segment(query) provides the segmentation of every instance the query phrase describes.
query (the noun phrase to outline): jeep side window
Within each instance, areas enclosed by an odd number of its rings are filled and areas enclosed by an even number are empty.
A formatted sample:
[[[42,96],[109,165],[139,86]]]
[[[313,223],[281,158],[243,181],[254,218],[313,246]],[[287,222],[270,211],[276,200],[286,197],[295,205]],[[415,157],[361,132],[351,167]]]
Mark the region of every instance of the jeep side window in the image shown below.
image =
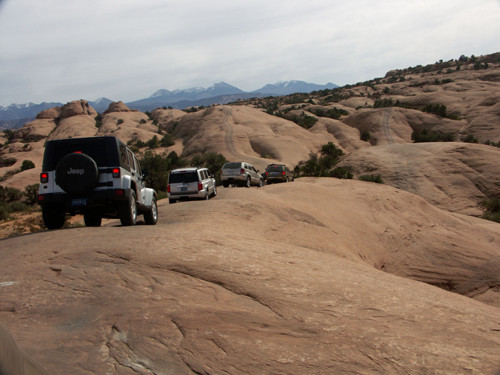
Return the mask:
[[[132,153],[130,150],[127,150],[128,155],[129,163],[130,166],[132,171],[136,171],[137,168],[136,168],[133,154]]]
[[[120,166],[126,169],[126,170],[130,170],[130,169],[127,152],[125,145],[121,144],[119,145],[120,159]]]
[[[139,161],[135,155],[134,154],[134,158],[136,165],[136,167],[139,177],[142,177],[142,172],[141,167]]]

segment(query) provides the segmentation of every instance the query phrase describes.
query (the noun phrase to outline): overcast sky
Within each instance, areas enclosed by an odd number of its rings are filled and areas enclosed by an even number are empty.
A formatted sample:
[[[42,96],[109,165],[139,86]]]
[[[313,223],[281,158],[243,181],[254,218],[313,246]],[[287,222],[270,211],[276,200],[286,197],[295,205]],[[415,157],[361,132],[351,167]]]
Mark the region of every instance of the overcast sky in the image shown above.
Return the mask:
[[[295,79],[320,84],[331,82],[342,85],[383,77],[388,70],[432,63],[441,60],[457,59],[462,55],[483,55],[500,51],[500,0],[349,0],[289,0],[285,1],[269,0],[177,0],[0,0],[0,107],[15,103],[66,102],[79,99],[95,100],[100,97],[127,102],[147,97],[159,89],[184,89],[198,86],[207,87],[221,80],[246,91],[251,91],[270,83]]]

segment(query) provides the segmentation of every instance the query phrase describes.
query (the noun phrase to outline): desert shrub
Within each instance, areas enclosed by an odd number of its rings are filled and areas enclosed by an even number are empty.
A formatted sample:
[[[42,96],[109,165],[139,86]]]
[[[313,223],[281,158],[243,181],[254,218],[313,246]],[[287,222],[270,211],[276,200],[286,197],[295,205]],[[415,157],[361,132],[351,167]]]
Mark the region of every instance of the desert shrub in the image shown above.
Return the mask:
[[[383,183],[383,181],[380,175],[368,174],[370,175],[363,175],[359,177],[360,181],[379,183]]]
[[[22,163],[21,167],[21,171],[25,171],[26,170],[35,168],[35,165],[32,161],[28,160],[24,160]]]
[[[461,138],[461,141],[468,143],[479,143],[478,139],[474,136],[474,135],[470,134],[466,136]]]
[[[362,131],[360,135],[360,139],[364,141],[369,141],[371,137],[370,133],[367,131]]]
[[[489,145],[500,148],[500,140],[499,142],[495,142],[488,140],[484,143],[487,145]]]
[[[485,209],[485,211],[482,217],[483,218],[492,221],[499,222],[500,224],[500,198],[496,197],[492,197],[494,198],[488,198],[482,201],[481,204]]]
[[[144,119],[141,119],[139,122],[139,124],[145,124],[148,122]]]
[[[102,117],[99,113],[94,119],[95,119],[95,127],[100,128],[102,125]]]
[[[151,139],[146,142],[146,146],[151,149],[154,149],[159,147],[160,146],[160,142],[157,136],[155,134],[152,139]]]
[[[146,184],[158,192],[167,190],[168,175],[170,170],[181,167],[187,164],[185,160],[182,159],[173,151],[167,155],[166,154],[158,155],[153,154],[149,149],[145,153],[141,161],[141,165],[144,170],[147,171]]]
[[[25,202],[29,205],[35,205],[37,202],[39,184],[33,184],[26,186],[23,195]]]
[[[339,167],[335,168],[329,172],[329,177],[339,178],[344,179],[352,179],[353,177],[353,173],[352,173],[350,168],[348,167]]]
[[[223,155],[214,152],[210,152],[200,155],[196,155],[190,160],[190,165],[207,168],[215,177],[217,185],[221,185],[221,169],[224,164],[228,161]]]
[[[167,147],[171,146],[175,144],[174,137],[170,134],[168,133],[164,135],[160,142],[160,145],[163,147]]]
[[[423,108],[423,112],[425,112],[435,114],[442,117],[447,117],[447,108],[445,105],[441,104],[428,104]]]
[[[124,120],[122,119],[118,119],[117,121],[117,125],[123,124],[124,122]]]
[[[450,133],[445,133],[437,131],[424,129],[420,131],[414,131],[411,136],[412,140],[416,143],[423,142],[451,142],[455,140],[455,136]]]
[[[11,203],[12,202],[21,200],[22,196],[22,192],[19,190],[15,188],[10,187],[6,187],[0,186],[0,201],[7,203]]]
[[[314,153],[309,153],[309,159],[305,161],[301,161],[294,169],[294,173],[298,176],[312,176],[314,177],[331,176],[330,170],[338,163],[338,158],[343,155],[343,151],[335,146],[332,142],[322,145],[319,156]]]
[[[290,119],[291,120],[300,126],[306,129],[310,128],[318,121],[317,118],[308,115],[304,112],[301,113],[301,114],[297,116],[297,115],[292,116]]]
[[[320,108],[314,108],[309,111],[320,117],[326,117],[334,119],[340,119],[342,115],[346,115],[350,114],[345,110],[343,109],[339,109],[335,107],[333,108],[326,109]]]
[[[375,108],[382,108],[395,106],[394,101],[393,103],[392,99],[376,99],[373,106]]]
[[[0,156],[0,167],[8,167],[14,165],[16,161],[16,159],[7,157],[8,158],[4,158]]]

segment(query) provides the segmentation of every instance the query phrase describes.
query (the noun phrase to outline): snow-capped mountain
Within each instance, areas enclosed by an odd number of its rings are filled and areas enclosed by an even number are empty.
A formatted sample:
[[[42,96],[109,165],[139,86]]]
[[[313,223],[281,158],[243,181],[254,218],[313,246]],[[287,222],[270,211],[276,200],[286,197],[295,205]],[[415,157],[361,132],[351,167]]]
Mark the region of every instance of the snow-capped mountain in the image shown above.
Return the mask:
[[[247,92],[224,82],[219,82],[209,87],[194,87],[182,90],[178,89],[170,91],[165,89],[159,89],[147,98],[125,103],[129,108],[144,111],[151,111],[157,108],[168,106],[180,109],[201,105],[206,106],[217,103],[224,104],[238,100],[261,96],[275,96],[288,95],[294,93],[305,93],[325,89],[331,89],[339,87],[331,82],[324,85],[309,83],[302,81],[293,80],[268,84],[255,91]],[[29,103],[23,104],[13,104],[6,107],[0,106],[0,128],[17,128],[34,119],[38,113],[47,109],[64,105],[56,102],[48,103],[44,102],[40,104]],[[94,101],[89,101],[89,105],[100,113],[104,112],[113,101],[106,98],[100,98]]]
[[[325,89],[334,89],[340,86],[334,84],[330,82],[324,85],[315,84],[297,80],[293,80],[289,81],[285,81],[279,82],[272,84],[268,84],[263,87],[253,92],[258,93],[272,95],[287,95],[295,93],[309,93],[313,91],[317,91]]]

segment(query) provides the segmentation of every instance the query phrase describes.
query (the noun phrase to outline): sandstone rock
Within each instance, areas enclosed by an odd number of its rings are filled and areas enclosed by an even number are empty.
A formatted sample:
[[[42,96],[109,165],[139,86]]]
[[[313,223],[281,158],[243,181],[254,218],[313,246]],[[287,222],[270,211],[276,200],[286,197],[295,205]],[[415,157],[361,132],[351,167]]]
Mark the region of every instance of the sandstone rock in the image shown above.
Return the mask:
[[[116,112],[136,112],[136,110],[132,110],[121,101],[117,101],[119,102],[114,102],[109,105],[107,110],[103,113],[106,114]]]
[[[48,375],[49,373],[42,368],[30,357],[20,349],[18,347],[14,339],[8,329],[0,321],[0,374],[5,375]]]
[[[60,107],[55,107],[43,111],[38,114],[37,113],[36,119],[45,119],[54,120],[58,118],[61,114],[62,108]]]
[[[0,263],[2,267],[0,318],[10,329],[19,345],[52,374],[228,374],[427,374],[431,373],[470,374],[495,374],[499,369],[500,276],[499,224],[442,211],[417,196],[388,186],[336,179],[300,179],[294,182],[249,189],[227,188],[207,202],[188,202],[171,205],[165,200],[159,202],[160,222],[155,226],[121,227],[117,221],[100,228],[70,228],[7,239],[0,242]]]
[[[62,119],[68,118],[73,116],[86,115],[93,116],[93,117],[97,116],[97,112],[90,106],[86,100],[80,100],[76,101],[73,101],[64,105],[61,109],[61,113],[59,117]]]

